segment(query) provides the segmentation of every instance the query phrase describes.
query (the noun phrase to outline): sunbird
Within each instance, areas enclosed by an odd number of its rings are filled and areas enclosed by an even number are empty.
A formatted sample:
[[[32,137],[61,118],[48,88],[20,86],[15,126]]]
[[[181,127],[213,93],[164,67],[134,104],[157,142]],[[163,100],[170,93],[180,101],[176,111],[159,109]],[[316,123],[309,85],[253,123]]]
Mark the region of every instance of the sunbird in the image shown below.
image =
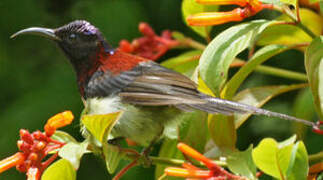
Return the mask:
[[[99,29],[88,22],[84,20],[77,20],[55,29],[36,27],[24,29],[11,36],[15,37],[22,34],[32,34],[42,36],[51,40],[58,44],[68,58],[76,73],[77,79],[77,84],[84,103],[88,110],[88,114],[93,115],[102,115],[122,111],[123,113],[113,128],[111,133],[114,138],[128,138],[140,145],[145,146],[149,146],[164,136],[169,137],[170,128],[180,124],[179,116],[183,115],[183,113],[198,110],[214,114],[232,115],[234,113],[250,113],[258,115],[262,115],[301,122],[311,126],[311,122],[287,115],[236,102],[210,96],[203,93],[197,90],[197,84],[187,77],[179,73],[161,66],[157,62],[134,55],[126,53],[112,47],[103,36]]]

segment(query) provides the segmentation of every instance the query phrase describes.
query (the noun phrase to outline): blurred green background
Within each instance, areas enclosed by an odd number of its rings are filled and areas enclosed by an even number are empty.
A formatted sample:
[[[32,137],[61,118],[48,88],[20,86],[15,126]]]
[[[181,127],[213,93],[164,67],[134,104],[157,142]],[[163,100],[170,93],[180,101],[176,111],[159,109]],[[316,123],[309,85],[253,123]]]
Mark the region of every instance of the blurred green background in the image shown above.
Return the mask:
[[[98,0],[94,1],[78,0],[45,0],[41,1],[33,0],[14,1],[10,0],[0,0],[0,7],[0,88],[0,159],[7,157],[17,151],[16,142],[19,137],[19,129],[23,128],[33,131],[42,128],[48,118],[57,113],[66,110],[72,110],[76,117],[73,124],[63,129],[82,141],[79,131],[79,115],[83,107],[77,88],[73,70],[61,51],[51,42],[40,37],[28,36],[23,36],[13,40],[9,38],[14,32],[26,27],[37,26],[55,28],[76,19],[84,19],[99,27],[109,42],[116,47],[121,39],[131,40],[141,35],[138,31],[138,23],[142,21],[148,22],[159,34],[164,28],[183,32],[187,35],[201,40],[196,34],[186,27],[182,20],[181,11],[181,0],[161,0],[157,1],[147,0]],[[282,120],[260,117],[253,117],[238,130],[238,147],[243,150],[251,143],[256,144],[264,137],[273,137],[278,140],[282,140],[297,132],[303,135],[309,153],[314,153],[323,149],[323,144],[319,136],[314,134],[299,126]],[[298,91],[282,95],[268,103],[265,108],[276,111],[315,119],[311,98],[309,91]],[[105,169],[105,165],[100,159],[87,154],[83,159],[78,174],[78,179],[109,179],[110,177]],[[303,53],[293,50],[273,58],[268,64],[274,66],[304,72]],[[244,87],[274,84],[290,84],[299,82],[260,74],[255,72],[247,81]],[[154,168],[147,169],[136,167],[129,172],[124,179],[153,179]],[[0,175],[0,179],[25,179],[24,174],[19,173],[13,169]],[[170,51],[163,59],[176,55],[182,51]],[[224,29],[230,25],[215,27],[214,34]],[[265,11],[257,17],[269,17]],[[158,153],[158,146],[154,151]]]

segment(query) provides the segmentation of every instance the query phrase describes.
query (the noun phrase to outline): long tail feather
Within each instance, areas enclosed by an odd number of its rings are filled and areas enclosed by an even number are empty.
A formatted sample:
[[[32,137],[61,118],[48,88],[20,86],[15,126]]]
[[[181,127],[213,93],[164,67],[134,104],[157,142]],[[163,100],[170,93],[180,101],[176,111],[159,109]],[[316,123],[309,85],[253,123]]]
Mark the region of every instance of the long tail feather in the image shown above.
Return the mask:
[[[249,105],[231,101],[212,97],[204,95],[201,97],[209,102],[207,104],[201,105],[193,105],[194,108],[211,113],[218,113],[225,114],[227,115],[231,113],[250,113],[258,115],[264,115],[270,117],[276,117],[287,120],[295,121],[311,126],[315,125],[314,123],[309,121],[291,116],[285,114],[274,112]]]

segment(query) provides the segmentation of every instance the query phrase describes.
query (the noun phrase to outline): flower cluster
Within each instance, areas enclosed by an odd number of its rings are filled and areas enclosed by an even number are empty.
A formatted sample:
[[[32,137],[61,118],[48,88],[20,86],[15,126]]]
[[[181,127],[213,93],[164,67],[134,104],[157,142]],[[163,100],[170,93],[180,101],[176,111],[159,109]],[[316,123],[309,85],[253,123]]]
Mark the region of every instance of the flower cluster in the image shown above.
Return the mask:
[[[26,173],[28,179],[32,180],[36,180],[40,179],[42,172],[55,160],[58,155],[57,152],[50,157],[45,161],[42,159],[46,158],[49,153],[62,147],[64,143],[55,140],[50,137],[55,133],[56,129],[67,125],[71,123],[74,118],[72,113],[69,111],[65,111],[54,116],[50,118],[47,122],[45,126],[45,132],[37,131],[31,133],[27,130],[23,129],[20,130],[20,140],[17,141],[19,152],[1,161],[0,162],[0,173],[12,167],[16,166],[17,170],[21,172]]]
[[[226,12],[205,12],[192,15],[187,17],[187,21],[189,25],[194,26],[202,26],[217,25],[222,24],[233,21],[241,21],[247,18],[256,14],[260,11],[264,9],[272,9],[274,5],[268,4],[264,4],[257,0],[240,0],[236,1],[230,0],[196,0],[196,2],[201,4],[208,5],[237,5],[244,8],[235,8],[234,10]]]
[[[124,52],[130,53],[146,58],[153,60],[156,60],[163,55],[170,49],[175,46],[179,45],[178,41],[172,39],[172,35],[171,31],[167,30],[164,30],[161,34],[161,36],[158,36],[150,26],[146,23],[140,23],[139,26],[139,30],[143,35],[143,37],[138,38],[134,40],[130,43],[129,41],[125,40],[120,41],[119,46],[119,50],[123,51]]]
[[[217,180],[242,180],[246,179],[246,178],[234,175],[228,172],[210,159],[207,158],[192,148],[187,145],[183,143],[179,143],[177,146],[179,150],[185,154],[186,155],[204,164],[208,169],[208,170],[201,169],[189,163],[184,163],[182,164],[183,168],[173,167],[169,167],[164,170],[165,174],[169,176],[182,177],[190,179],[196,179]]]

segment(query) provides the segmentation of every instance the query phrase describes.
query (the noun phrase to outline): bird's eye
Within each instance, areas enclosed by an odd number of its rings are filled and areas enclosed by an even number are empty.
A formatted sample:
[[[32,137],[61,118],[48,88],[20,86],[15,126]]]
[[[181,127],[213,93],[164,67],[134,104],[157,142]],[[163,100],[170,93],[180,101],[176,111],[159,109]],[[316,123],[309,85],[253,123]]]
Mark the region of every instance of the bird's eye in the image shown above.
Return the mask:
[[[69,38],[73,40],[74,39],[76,38],[76,34],[73,33],[69,35]]]

